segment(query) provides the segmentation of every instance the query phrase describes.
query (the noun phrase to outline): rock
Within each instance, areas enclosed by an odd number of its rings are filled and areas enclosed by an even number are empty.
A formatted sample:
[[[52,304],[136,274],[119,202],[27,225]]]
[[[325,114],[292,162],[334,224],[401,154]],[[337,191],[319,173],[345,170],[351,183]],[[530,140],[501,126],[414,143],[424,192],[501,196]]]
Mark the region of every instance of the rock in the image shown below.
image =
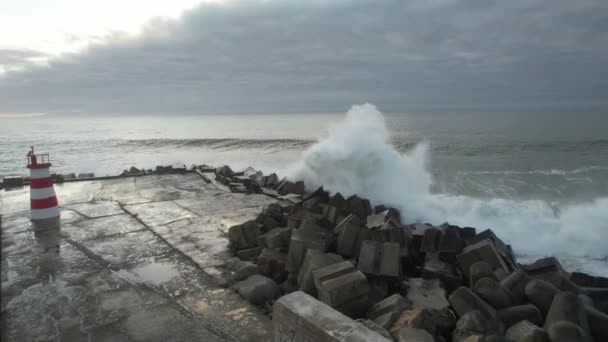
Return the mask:
[[[408,281],[407,298],[412,302],[413,308],[425,308],[423,307],[438,309],[443,309],[449,307],[449,303],[447,299],[445,290],[441,287],[439,279],[410,278]]]
[[[390,329],[399,317],[402,311],[412,308],[412,304],[404,297],[398,294],[394,294],[375,304],[368,310],[366,317],[386,329]]]
[[[316,288],[314,284],[313,271],[321,268],[327,266],[343,261],[343,259],[340,255],[328,253],[324,253],[313,249],[307,249],[303,262],[298,274],[298,278],[299,290],[303,291],[311,295],[316,296]]]
[[[472,336],[501,335],[504,330],[500,322],[493,318],[489,318],[488,316],[477,310],[471,310],[460,317],[452,334],[452,341],[457,342],[463,341]]]
[[[274,250],[268,248],[264,248],[259,256],[257,260],[257,264],[261,274],[277,281],[280,282],[286,278],[286,270],[287,254]]]
[[[411,328],[404,328],[399,331],[399,335],[398,342],[435,342],[433,336],[426,331],[421,329]]]
[[[259,256],[263,249],[263,247],[252,247],[254,248],[250,248],[237,251],[236,254],[237,258],[238,258],[243,261],[252,261],[256,260],[258,256]]]
[[[497,318],[503,322],[507,328],[513,325],[518,322],[526,320],[536,325],[542,325],[543,321],[543,318],[539,309],[531,304],[526,304],[522,305],[514,306],[502,309],[497,311]]]
[[[569,322],[575,325],[581,329],[585,337],[589,337],[589,327],[586,312],[583,303],[577,295],[569,292],[559,292],[554,297],[553,301],[545,319],[545,328],[549,333],[551,338],[554,338],[551,333],[553,326],[563,321]],[[570,328],[562,328],[568,332],[572,332]],[[558,331],[563,329],[559,328]]]
[[[279,297],[281,293],[281,289],[272,279],[259,275],[253,275],[243,281],[236,283],[234,286],[237,291],[241,296],[252,304],[260,306]]]
[[[16,187],[20,187],[24,185],[24,178],[22,177],[4,177],[3,180],[3,184],[5,188]]]
[[[361,246],[358,262],[358,269],[364,273],[370,275],[392,277],[398,278],[401,274],[401,267],[400,248],[399,244],[388,242],[384,243],[375,241],[365,240]]]
[[[236,269],[234,274],[233,276],[234,280],[239,281],[241,281],[253,275],[259,274],[259,271],[258,266],[250,262],[242,262]]]
[[[427,279],[438,278],[444,283],[448,291],[452,291],[462,285],[462,274],[452,265],[439,259],[439,252],[435,252],[426,254],[422,271],[422,277]]]
[[[301,228],[292,231],[288,255],[288,272],[296,274],[299,270],[306,252],[306,250],[311,249],[317,250],[322,252],[326,252],[331,242],[331,232],[313,224],[305,223],[302,224]]]
[[[373,321],[368,319],[357,319],[356,321],[362,324],[371,330],[388,339],[392,342],[392,337],[387,329],[384,328]]]
[[[237,250],[252,248],[257,246],[258,238],[260,234],[260,227],[253,219],[242,224],[233,226],[229,228],[228,232],[228,236],[230,243],[231,247]]]
[[[523,320],[508,328],[506,332],[506,336],[517,342],[549,342],[547,333],[543,329],[538,326],[533,324],[527,320]]]
[[[462,253],[458,254],[456,258],[461,269],[469,280],[470,276],[469,272],[472,264],[479,261],[484,261],[491,267],[494,272],[500,271],[509,274],[509,269],[503,259],[498,252],[492,241],[488,239],[486,239],[464,248]]]
[[[483,315],[489,319],[492,319],[496,317],[496,310],[482,299],[466,287],[460,287],[449,295],[448,299],[458,316],[461,317],[467,313],[471,311],[476,310],[480,311]]]
[[[375,341],[382,342],[390,342],[392,341],[371,330],[364,325],[351,319],[303,292],[298,291],[283,297],[273,304],[273,329],[274,341],[312,341],[335,342]]]
[[[364,237],[364,228],[361,223],[361,221],[356,215],[350,214],[336,226],[334,230],[337,234],[336,243],[336,247],[337,253],[346,257],[358,257]]]
[[[557,321],[548,328],[547,331],[551,342],[590,342],[586,334],[582,328],[571,322],[567,321]]]
[[[469,283],[472,287],[480,279],[486,277],[498,280],[493,270],[487,262],[483,261],[479,261],[472,264],[469,269]]]
[[[259,245],[268,248],[283,251],[287,251],[290,242],[292,230],[291,228],[275,228],[258,237],[258,241]]]
[[[596,342],[603,341],[608,341],[608,314],[595,309],[595,308],[589,306],[585,306],[585,310],[586,312],[591,334]]]
[[[482,278],[477,281],[473,287],[473,291],[477,294],[489,304],[495,308],[500,309],[512,306],[514,303],[511,294],[494,278]]]
[[[227,177],[231,176],[234,173],[228,165],[223,165],[225,166],[220,167],[215,170],[216,175],[219,175]],[[157,166],[157,172],[160,166]]]
[[[433,335],[439,335],[454,328],[455,322],[455,318],[451,310],[447,309],[437,310],[438,309],[421,308],[402,311],[399,317],[392,327],[390,331],[394,338],[398,340],[399,331],[404,328],[409,328],[422,329]]]
[[[351,272],[338,275],[334,272],[331,276],[315,277],[315,283],[317,291],[318,299],[335,309],[351,317],[359,317],[366,311],[369,305],[369,292],[370,288],[367,279],[363,273],[359,271],[353,270]],[[323,272],[324,269],[339,265],[335,264],[318,269],[313,272],[313,277],[319,272]]]
[[[549,283],[539,279],[536,279],[529,281],[525,288],[525,292],[526,296],[531,303],[538,307],[544,317],[548,312],[551,305],[554,297],[559,291],[556,287]]]
[[[528,282],[532,280],[523,270],[516,270],[510,274],[504,279],[499,283],[506,289],[507,289],[512,296],[515,303],[523,303],[526,297],[525,292],[525,288]]]

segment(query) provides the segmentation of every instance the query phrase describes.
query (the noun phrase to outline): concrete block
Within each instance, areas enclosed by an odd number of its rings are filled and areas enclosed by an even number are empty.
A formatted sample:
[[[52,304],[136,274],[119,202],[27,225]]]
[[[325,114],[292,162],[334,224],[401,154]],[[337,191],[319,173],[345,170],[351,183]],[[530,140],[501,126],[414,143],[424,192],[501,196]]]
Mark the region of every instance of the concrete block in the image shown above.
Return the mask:
[[[471,289],[489,304],[498,309],[506,308],[514,305],[514,301],[510,292],[501,285],[497,280],[493,278],[486,277],[479,279]]]
[[[438,252],[426,254],[422,271],[422,277],[427,279],[438,278],[444,283],[448,291],[451,291],[462,285],[462,275],[456,267],[449,263],[440,260]]]
[[[448,226],[442,230],[439,240],[438,247],[438,251],[444,253],[452,253],[456,254],[461,252],[465,246],[465,242],[460,235],[460,228],[455,226]]]
[[[549,283],[539,279],[534,279],[529,282],[526,286],[524,291],[529,301],[537,307],[545,317],[548,312],[551,306],[554,297],[559,291],[556,287]]]
[[[551,325],[547,330],[549,336],[550,342],[589,342],[589,338],[583,329],[577,325],[571,322],[567,321],[559,321]]]
[[[471,310],[460,317],[456,324],[456,327],[452,333],[452,341],[457,342],[466,341],[473,336],[481,336],[502,335],[504,328],[499,321],[494,318],[488,317],[478,310]],[[487,339],[483,339],[483,341],[487,341]]]
[[[469,283],[472,287],[479,279],[486,277],[498,280],[492,268],[487,262],[483,261],[479,261],[472,264],[469,269]]]
[[[433,335],[429,334],[426,330],[413,328],[403,328],[399,330],[399,337],[398,342],[435,342]]]
[[[586,305],[585,310],[587,317],[592,337],[594,338],[596,342],[601,341],[608,341],[608,314],[600,311],[590,306]]]
[[[390,342],[392,341],[371,330],[362,324],[353,320],[303,292],[298,291],[283,297],[274,303],[273,308],[273,342],[307,342],[311,341],[328,342],[362,342],[367,341]]]
[[[318,299],[339,311],[351,317],[357,317],[363,314],[369,306],[369,286],[368,281],[364,274],[358,271],[355,271],[332,278],[329,278],[319,282],[319,286],[317,286],[317,293]]]
[[[407,299],[411,301],[414,308],[426,308],[443,309],[449,307],[449,303],[446,297],[446,293],[445,289],[441,287],[440,280],[438,279],[408,278]]]
[[[403,310],[407,310],[412,309],[412,305],[410,301],[398,294],[394,294],[371,306],[366,314],[366,318],[374,321],[385,329],[390,329],[398,318]]]
[[[351,273],[355,271],[354,265],[349,261],[344,261],[326,266],[313,271],[313,280],[315,287],[319,287],[321,283],[329,279],[335,278],[345,274]]]
[[[372,212],[371,204],[369,200],[360,198],[356,195],[353,195],[346,200],[349,212],[358,216],[359,218],[364,219],[368,217]]]
[[[536,325],[542,325],[543,321],[543,318],[539,309],[531,304],[525,304],[523,305],[519,305],[506,308],[497,311],[497,318],[504,323],[507,328],[513,325],[518,322],[526,320]]]
[[[312,249],[317,250],[322,252],[326,252],[331,242],[331,232],[319,227],[318,229],[311,224],[303,224],[302,228],[293,230],[289,246],[288,259],[288,272],[296,274],[299,270],[307,249]]]
[[[458,316],[461,317],[468,312],[475,310],[479,311],[486,317],[492,319],[496,317],[496,310],[486,302],[466,287],[460,287],[449,295],[448,299]]]
[[[528,283],[532,280],[524,271],[520,270],[516,270],[510,274],[504,279],[500,282],[502,286],[510,292],[514,299],[515,303],[523,303],[526,297],[525,292],[525,288]]]
[[[569,322],[575,325],[581,329],[586,337],[590,336],[588,322],[584,304],[577,295],[569,292],[559,292],[554,297],[550,308],[545,319],[545,329],[551,334],[551,330],[554,325],[563,321]]]
[[[491,241],[495,247],[499,255],[503,257],[504,261],[507,266],[507,273],[509,273],[515,269],[516,262],[510,246],[506,244],[499,238],[496,235],[491,229],[487,229],[470,238],[466,240],[467,245],[472,245],[480,242],[487,239]]]
[[[441,235],[441,231],[436,228],[429,228],[424,230],[424,234],[421,241],[420,252],[427,253],[436,252],[438,248],[439,240]]]
[[[420,308],[402,311],[399,317],[390,330],[391,333],[395,339],[398,339],[400,330],[407,328],[423,329],[432,335],[442,335],[453,329],[456,322],[453,313],[448,309],[444,309],[440,310],[428,308]]]
[[[281,292],[280,288],[272,279],[259,275],[253,275],[245,280],[235,284],[234,287],[239,294],[245,299],[252,303],[252,304],[261,306],[270,301],[279,297]]]
[[[252,247],[254,248],[243,249],[236,252],[236,257],[243,261],[255,261],[262,251],[264,247]]]
[[[361,220],[355,215],[351,214],[339,223],[333,231],[337,233],[336,244],[336,249],[339,254],[348,257],[356,257],[359,255],[365,228],[361,224]]]
[[[515,324],[508,328],[506,332],[506,336],[514,341],[519,342],[549,342],[547,334],[545,330],[534,324],[528,321],[524,320]]]
[[[358,269],[366,274],[378,276],[397,277],[401,276],[401,268],[400,247],[398,243],[386,242],[385,243],[367,240],[364,240],[361,246],[358,262]]]
[[[457,261],[466,278],[470,279],[470,273],[469,275],[471,265],[479,261],[484,261],[496,272],[497,268],[508,274],[510,272],[508,267],[496,249],[493,242],[489,239],[485,239],[474,244],[468,246],[463,249],[463,252],[456,256]]]
[[[279,251],[267,248],[264,248],[258,257],[257,262],[258,267],[261,274],[275,280],[280,282],[286,278],[286,269],[287,255]]]
[[[253,219],[242,224],[233,226],[229,228],[228,235],[231,247],[238,250],[256,247],[257,245],[258,238],[261,233],[259,226]]]
[[[291,238],[292,228],[275,228],[260,236],[258,242],[259,245],[264,247],[283,251],[287,251]]]
[[[307,293],[316,297],[316,288],[314,284],[313,273],[315,270],[343,261],[343,259],[340,255],[328,253],[324,253],[313,249],[307,249],[303,262],[298,274],[298,278],[299,290]]]

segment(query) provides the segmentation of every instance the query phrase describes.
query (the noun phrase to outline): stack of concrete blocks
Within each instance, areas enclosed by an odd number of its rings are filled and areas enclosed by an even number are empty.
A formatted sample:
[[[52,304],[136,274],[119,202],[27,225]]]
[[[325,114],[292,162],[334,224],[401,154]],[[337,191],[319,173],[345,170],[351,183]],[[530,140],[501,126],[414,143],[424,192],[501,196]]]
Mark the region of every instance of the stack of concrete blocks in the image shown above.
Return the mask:
[[[348,261],[344,261],[320,268],[312,272],[314,284],[317,291],[317,296],[319,300],[339,311],[351,317],[358,317],[365,313],[370,304],[369,296],[370,286],[366,277],[363,273],[355,269],[354,265]]]
[[[391,340],[375,332],[363,325],[353,320],[303,292],[299,291],[283,297],[273,304],[273,342],[309,342],[313,341],[326,342],[362,342],[366,341],[385,342],[391,342]]]

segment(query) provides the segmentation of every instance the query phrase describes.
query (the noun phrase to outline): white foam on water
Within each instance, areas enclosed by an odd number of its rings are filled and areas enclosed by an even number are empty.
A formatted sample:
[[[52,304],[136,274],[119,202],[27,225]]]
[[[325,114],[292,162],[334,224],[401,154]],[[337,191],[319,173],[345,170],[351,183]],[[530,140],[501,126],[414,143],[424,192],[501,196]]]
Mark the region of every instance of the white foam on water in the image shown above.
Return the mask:
[[[288,178],[304,180],[307,186],[312,188],[322,185],[331,192],[339,192],[345,196],[356,194],[369,199],[373,203],[394,206],[400,210],[404,222],[430,222],[436,224],[447,222],[458,225],[475,227],[479,230],[491,228],[503,239],[512,244],[515,252],[531,256],[541,256],[552,255],[568,257],[586,258],[604,260],[605,268],[594,267],[593,272],[608,275],[608,243],[608,197],[597,198],[593,201],[574,205],[558,206],[539,200],[525,200],[519,201],[496,198],[489,200],[435,193],[430,191],[433,180],[426,167],[428,150],[427,143],[418,144],[411,152],[400,154],[390,143],[390,138],[383,116],[373,104],[354,105],[342,122],[331,127],[329,136],[319,141],[304,152],[302,158],[287,170]]]

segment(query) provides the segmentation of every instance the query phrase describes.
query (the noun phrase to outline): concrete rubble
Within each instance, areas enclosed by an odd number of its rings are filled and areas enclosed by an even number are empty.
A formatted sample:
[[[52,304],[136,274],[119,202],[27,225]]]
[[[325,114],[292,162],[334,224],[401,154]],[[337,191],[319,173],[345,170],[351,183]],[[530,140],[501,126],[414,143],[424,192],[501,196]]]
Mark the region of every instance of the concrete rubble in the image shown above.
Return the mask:
[[[175,165],[148,170],[134,167],[115,177],[84,179],[62,175],[63,183],[56,186],[62,209],[61,235],[32,234],[28,222],[29,193],[15,184],[27,184],[28,179],[6,180],[0,198],[2,206],[2,339],[9,341],[33,340],[43,335],[48,340],[78,341],[84,338],[143,341],[199,340],[212,341],[477,341],[574,341],[597,342],[608,340],[608,279],[564,271],[556,258],[544,258],[528,265],[518,264],[512,250],[492,230],[405,221],[399,211],[354,195],[331,194],[321,187],[309,190],[301,180],[284,179],[249,168],[239,173],[227,166],[187,168]],[[168,279],[147,279],[147,268],[167,267]],[[57,263],[44,254],[58,249],[63,262]],[[56,300],[58,291],[69,300]]]

